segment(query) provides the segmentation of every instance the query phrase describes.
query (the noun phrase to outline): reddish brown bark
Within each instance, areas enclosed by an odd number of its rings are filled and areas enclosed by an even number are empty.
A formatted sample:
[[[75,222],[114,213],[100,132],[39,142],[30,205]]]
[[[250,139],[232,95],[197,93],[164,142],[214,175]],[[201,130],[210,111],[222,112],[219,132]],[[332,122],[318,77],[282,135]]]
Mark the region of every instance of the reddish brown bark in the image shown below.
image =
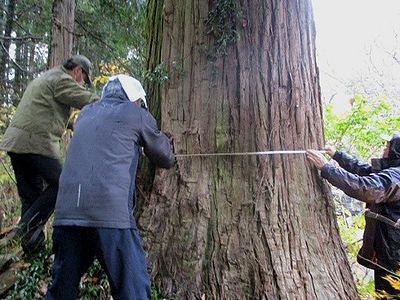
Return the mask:
[[[152,277],[165,295],[193,299],[206,295],[206,299],[355,299],[357,295],[344,249],[338,233],[330,190],[302,155],[276,155],[272,156],[259,156],[179,159],[175,170],[157,172],[153,185],[153,191],[140,219]],[[324,144],[319,82],[315,54],[315,32],[310,0],[270,0],[236,1],[237,15],[228,20],[239,37],[225,48],[227,55],[210,62],[210,52],[215,44],[215,38],[205,26],[205,19],[218,1],[204,1],[166,0],[163,5],[161,62],[166,64],[171,79],[161,89],[162,129],[171,132],[176,153],[236,152],[268,150],[321,148]]]
[[[54,0],[53,5],[51,25],[51,42],[49,51],[48,64],[48,68],[51,68],[55,66],[63,63],[67,58],[71,56],[72,52],[73,45],[75,12],[75,0]]]

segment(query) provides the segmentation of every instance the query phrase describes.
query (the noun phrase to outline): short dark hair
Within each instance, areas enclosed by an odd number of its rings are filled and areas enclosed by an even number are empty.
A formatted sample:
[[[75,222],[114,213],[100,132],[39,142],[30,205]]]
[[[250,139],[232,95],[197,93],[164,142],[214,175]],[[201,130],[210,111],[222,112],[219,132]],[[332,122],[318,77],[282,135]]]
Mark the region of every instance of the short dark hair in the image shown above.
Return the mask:
[[[79,64],[77,64],[77,63],[73,61],[73,58],[69,58],[63,63],[63,67],[68,70],[72,70],[73,69],[77,66],[79,66]]]

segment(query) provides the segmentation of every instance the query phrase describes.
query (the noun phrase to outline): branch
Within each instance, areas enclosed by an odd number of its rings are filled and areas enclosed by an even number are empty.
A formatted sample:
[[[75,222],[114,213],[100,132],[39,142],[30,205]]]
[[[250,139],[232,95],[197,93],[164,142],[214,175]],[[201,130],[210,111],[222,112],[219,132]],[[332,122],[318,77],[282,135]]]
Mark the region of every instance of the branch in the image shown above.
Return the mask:
[[[114,53],[115,49],[109,45],[101,39],[92,33],[80,22],[76,19],[75,18],[75,22],[87,33],[93,38],[99,42],[104,45],[112,51],[113,51]]]
[[[389,51],[384,51],[390,56],[391,56],[392,59],[398,64],[400,64],[400,59],[398,57],[396,52],[392,53]]]
[[[0,36],[0,39],[5,40],[26,40],[31,39],[33,41],[43,40],[43,38],[34,36],[28,36],[18,37],[14,37]]]
[[[3,50],[7,55],[12,63],[19,69],[23,72],[29,74],[31,74],[31,72],[23,68],[13,59],[12,58],[10,54],[7,50],[3,43],[3,42],[0,41],[1,46]]]
[[[394,272],[375,262],[362,256],[363,255],[358,254],[357,256],[362,258],[362,259],[366,261],[372,265],[379,268],[379,269],[383,270],[388,273],[397,278],[400,279],[400,276]]]
[[[394,227],[397,229],[400,229],[400,219],[395,222],[388,218],[380,214],[372,212],[370,209],[366,209],[364,212],[365,216],[373,219],[378,220]]]
[[[75,18],[75,22],[90,36],[95,40],[99,42],[104,45],[112,51],[112,53],[115,53],[116,51],[114,48],[101,39],[95,35],[90,31],[80,22],[76,19]],[[112,55],[114,58],[115,59],[129,71],[133,73],[132,70],[129,70],[129,66],[128,68],[125,63],[117,56],[116,55]]]

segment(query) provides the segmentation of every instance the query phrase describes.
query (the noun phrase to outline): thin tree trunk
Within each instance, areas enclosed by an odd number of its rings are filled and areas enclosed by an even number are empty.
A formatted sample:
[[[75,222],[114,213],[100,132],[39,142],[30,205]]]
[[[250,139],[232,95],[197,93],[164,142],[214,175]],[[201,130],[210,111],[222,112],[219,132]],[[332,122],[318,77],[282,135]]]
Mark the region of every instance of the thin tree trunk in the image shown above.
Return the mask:
[[[0,40],[1,44],[0,54],[0,87],[5,88],[8,77],[7,75],[8,73],[8,68],[7,68],[9,60],[9,52],[11,43],[11,39],[10,39],[13,28],[14,18],[15,16],[16,0],[10,0],[7,7],[6,20],[4,30],[4,35],[5,39]]]
[[[23,79],[23,75],[24,75],[23,71],[18,68],[15,68],[14,87],[14,91],[18,99],[19,98],[23,95],[22,94],[23,90],[24,90],[22,86]],[[22,42],[17,40],[15,43],[15,62],[20,66],[25,65],[24,57],[26,54],[24,50],[25,48],[25,43]]]
[[[0,30],[1,34],[3,34],[5,19],[6,14],[5,13],[6,0],[0,0]]]
[[[153,185],[153,190],[140,219],[152,278],[166,296],[176,295],[178,299],[199,299],[204,295],[209,299],[358,299],[350,268],[337,228],[333,201],[328,187],[306,160],[304,155],[275,155],[271,156],[256,156],[179,159],[175,170],[157,172]],[[161,93],[162,129],[172,133],[176,153],[238,152],[267,150],[321,148],[324,144],[319,82],[315,56],[315,31],[310,0],[266,0],[244,1],[230,0],[208,1],[164,0],[161,61],[165,63],[170,76]]]
[[[66,59],[72,55],[74,32],[75,6],[75,0],[54,0],[53,5],[53,14],[51,22],[51,40],[49,52],[48,63],[48,68],[51,68],[55,66],[63,63]]]
[[[29,52],[29,55],[27,59],[27,64],[29,67],[30,74],[34,74],[33,73],[35,69],[35,44],[30,44],[32,45],[27,46],[27,52]],[[28,74],[27,78],[28,80],[31,79]]]

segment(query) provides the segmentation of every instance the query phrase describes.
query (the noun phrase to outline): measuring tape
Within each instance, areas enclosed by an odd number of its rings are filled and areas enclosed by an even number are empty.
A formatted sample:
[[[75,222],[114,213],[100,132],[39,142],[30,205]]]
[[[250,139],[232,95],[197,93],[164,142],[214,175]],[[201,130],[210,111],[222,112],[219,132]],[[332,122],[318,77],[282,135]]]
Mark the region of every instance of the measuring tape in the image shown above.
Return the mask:
[[[286,154],[305,154],[307,150],[278,150],[274,151],[270,151],[248,152],[241,152],[227,153],[229,152],[223,153],[204,153],[182,154],[175,154],[176,158],[195,157],[200,157],[221,156],[238,156],[259,155],[265,155]],[[317,152],[322,153],[326,153],[326,151],[324,150],[317,150]]]

